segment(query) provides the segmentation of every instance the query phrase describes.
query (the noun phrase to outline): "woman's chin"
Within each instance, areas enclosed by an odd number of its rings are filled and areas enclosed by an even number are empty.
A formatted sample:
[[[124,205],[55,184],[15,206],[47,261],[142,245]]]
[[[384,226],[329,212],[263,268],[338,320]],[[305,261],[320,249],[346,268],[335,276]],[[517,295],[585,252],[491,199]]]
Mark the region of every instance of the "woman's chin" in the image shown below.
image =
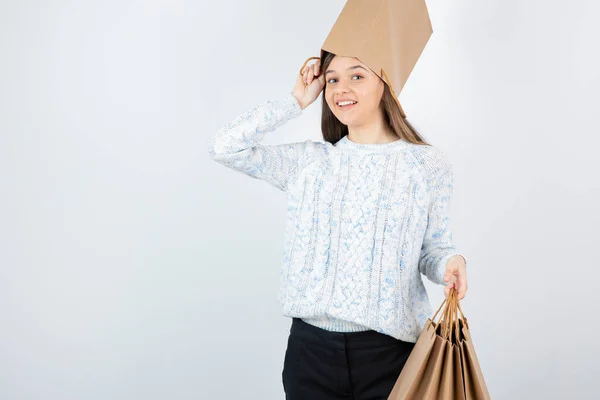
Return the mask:
[[[353,125],[356,124],[356,118],[352,118],[345,115],[342,116],[337,119],[343,124],[347,126]]]

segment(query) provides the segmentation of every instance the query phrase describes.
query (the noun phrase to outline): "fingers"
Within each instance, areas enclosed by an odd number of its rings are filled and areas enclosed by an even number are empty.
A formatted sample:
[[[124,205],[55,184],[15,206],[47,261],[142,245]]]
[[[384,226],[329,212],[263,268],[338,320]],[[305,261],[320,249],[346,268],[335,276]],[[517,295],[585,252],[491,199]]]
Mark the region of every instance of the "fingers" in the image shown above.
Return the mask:
[[[457,296],[458,300],[462,300],[465,297],[466,293],[466,289],[458,289],[453,286],[449,285],[444,287],[444,294],[447,299],[451,290],[457,290]]]
[[[467,291],[467,287],[466,283],[459,285],[458,296],[459,294],[459,299],[461,299],[465,297]]]
[[[312,65],[308,65],[304,68],[303,73],[303,82],[305,85],[309,83],[309,78],[311,70]]]
[[[457,283],[459,298],[460,299],[464,298],[465,295],[468,288],[468,283],[466,274],[466,270],[463,268],[461,268],[458,274]]]
[[[303,70],[303,82],[306,84],[311,84],[315,77],[320,75],[320,59],[318,59],[315,63],[310,65],[306,65]]]
[[[296,85],[298,85],[302,83],[304,83],[303,76],[302,72],[301,74],[298,74],[296,82]]]
[[[464,298],[467,293],[467,286],[466,282],[458,285],[458,298],[460,299]]]
[[[450,283],[445,286],[444,287],[444,291],[445,297],[448,297],[450,290],[456,290],[458,299],[461,300],[466,296],[467,289],[467,285],[466,281],[462,282],[457,281],[455,278],[454,282]]]
[[[457,278],[455,274],[453,274],[450,272],[446,272],[444,275],[444,280],[445,282],[449,282],[449,285],[454,283],[457,282]]]
[[[454,284],[454,286],[453,286],[457,292],[457,296],[459,300],[461,300],[465,297],[467,289],[466,285],[462,284]]]
[[[467,280],[466,271],[465,267],[457,268],[454,266],[449,266],[445,272],[443,278],[444,282],[448,282],[445,286],[445,294],[451,289],[457,290],[457,294],[459,301],[465,297],[468,287]]]
[[[449,267],[446,270],[443,277],[444,281],[448,282],[452,282],[452,278],[455,276],[454,271],[454,270]]]

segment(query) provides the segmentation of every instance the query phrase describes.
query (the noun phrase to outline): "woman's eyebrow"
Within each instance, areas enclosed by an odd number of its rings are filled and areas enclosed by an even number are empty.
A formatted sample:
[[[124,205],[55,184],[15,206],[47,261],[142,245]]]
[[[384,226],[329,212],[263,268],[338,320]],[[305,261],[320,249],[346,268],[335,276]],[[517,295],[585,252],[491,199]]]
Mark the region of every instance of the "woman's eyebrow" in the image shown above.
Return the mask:
[[[360,68],[366,71],[366,69],[360,65],[356,65],[348,68],[346,69],[348,70]],[[326,75],[332,72],[337,72],[334,70],[327,70],[325,74]]]

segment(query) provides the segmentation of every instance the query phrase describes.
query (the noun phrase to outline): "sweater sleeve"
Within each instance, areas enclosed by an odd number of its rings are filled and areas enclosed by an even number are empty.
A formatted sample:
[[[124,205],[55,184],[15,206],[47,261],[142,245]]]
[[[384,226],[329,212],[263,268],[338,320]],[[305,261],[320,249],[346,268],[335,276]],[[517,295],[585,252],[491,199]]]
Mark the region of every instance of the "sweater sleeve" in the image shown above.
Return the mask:
[[[288,183],[292,181],[296,176],[301,158],[311,140],[302,142],[276,145],[266,145],[260,143],[264,136],[289,120],[300,115],[302,110],[295,96],[290,92],[283,97],[275,100],[269,100],[240,115],[220,128],[216,134],[209,139],[208,151],[211,158],[227,167],[245,174],[254,178],[263,180],[283,191],[287,191]]]
[[[431,174],[429,180],[430,203],[426,228],[419,261],[419,271],[434,283],[446,286],[448,283],[443,280],[447,262],[455,255],[461,255],[466,261],[466,257],[462,253],[458,252],[453,244],[450,220],[451,204],[453,192],[453,173],[450,161],[441,151],[435,149],[434,156],[430,159],[429,170]]]

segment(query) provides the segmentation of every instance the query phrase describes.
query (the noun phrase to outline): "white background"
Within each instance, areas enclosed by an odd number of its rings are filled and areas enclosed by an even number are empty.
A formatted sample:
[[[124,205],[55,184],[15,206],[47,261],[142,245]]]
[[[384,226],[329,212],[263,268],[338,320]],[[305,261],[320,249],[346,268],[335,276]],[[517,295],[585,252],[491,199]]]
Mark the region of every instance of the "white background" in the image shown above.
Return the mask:
[[[290,320],[282,316],[276,298],[286,210],[285,194],[265,183],[240,174],[209,160],[206,144],[220,126],[259,103],[285,95],[293,87],[298,69],[307,57],[316,55],[345,2],[341,0],[167,1],[23,1],[0,2],[0,398],[4,400],[139,399],[283,399],[281,373]],[[433,144],[448,152],[454,164],[455,180],[452,221],[455,244],[468,257],[469,291],[462,303],[492,399],[599,399],[598,273],[600,178],[598,113],[600,85],[598,3],[593,1],[429,0],[428,4],[434,32],[400,97],[409,120]],[[320,139],[320,99],[300,116],[267,136],[265,144]],[[443,301],[443,288],[426,281],[434,310]]]

